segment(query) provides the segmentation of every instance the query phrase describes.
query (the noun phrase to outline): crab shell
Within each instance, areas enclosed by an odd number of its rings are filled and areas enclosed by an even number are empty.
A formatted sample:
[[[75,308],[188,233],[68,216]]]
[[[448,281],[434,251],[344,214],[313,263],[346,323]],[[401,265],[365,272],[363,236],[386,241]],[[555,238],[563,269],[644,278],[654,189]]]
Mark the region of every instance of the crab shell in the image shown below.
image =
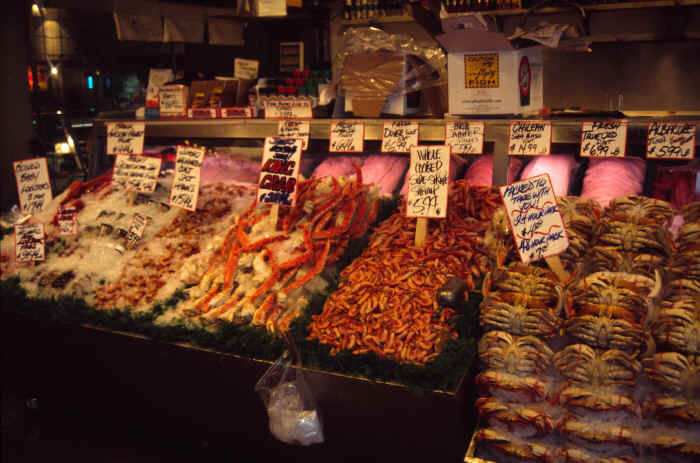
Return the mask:
[[[672,206],[667,202],[642,196],[630,195],[626,195],[612,200],[605,211],[605,216],[617,216],[621,215],[641,219],[650,219],[659,224],[664,224],[670,221],[674,215]]]
[[[547,309],[530,309],[526,306],[521,304],[511,304],[488,297],[482,301],[480,308],[480,324],[483,328],[502,330],[515,335],[537,335],[546,336],[553,335],[558,329],[561,323],[560,319]]]
[[[644,371],[652,382],[663,389],[674,392],[683,394],[689,397],[694,397],[700,394],[700,365],[696,356],[686,356],[677,352],[662,352],[648,358],[644,359]]]
[[[583,343],[593,347],[607,349],[616,349],[628,351],[638,351],[644,343],[646,338],[645,332],[640,325],[635,324],[623,319],[617,319],[592,315],[585,315],[572,318],[566,321],[564,326],[567,334],[572,337],[577,339]]]
[[[700,221],[700,201],[697,201],[686,205],[682,208],[682,212],[683,216],[685,222],[696,222]]]
[[[490,369],[504,370],[509,373],[521,376],[530,375],[540,375],[550,366],[553,353],[549,347],[539,339],[533,336],[514,337],[503,331],[490,331],[483,336],[479,343],[479,357]]]
[[[572,415],[569,415],[561,420],[557,426],[557,430],[559,434],[567,438],[573,442],[580,442],[582,446],[598,451],[597,447],[603,444],[612,444],[634,447],[636,446],[635,436],[639,434],[633,427],[614,423],[604,422],[598,422],[594,425],[586,421],[580,419]]]
[[[547,384],[540,379],[532,376],[525,377],[521,377],[511,374],[494,370],[486,370],[476,376],[475,382],[479,387],[482,395],[490,395],[495,396],[507,402],[543,402],[547,397]]]
[[[559,404],[565,407],[570,411],[577,415],[584,415],[590,412],[598,412],[608,414],[615,412],[619,414],[636,417],[641,417],[641,412],[640,407],[636,400],[630,395],[626,395],[609,392],[596,391],[590,388],[584,388],[576,386],[568,386],[559,393],[558,400]]]
[[[619,385],[624,386],[634,386],[635,380],[641,369],[641,365],[629,354],[623,351],[615,349],[606,350],[599,353],[589,346],[582,344],[575,344],[567,347],[555,355],[554,362],[561,375],[575,383],[597,386]]]
[[[693,306],[696,304],[687,304],[686,301],[680,300],[667,307],[662,308],[656,321],[652,326],[652,331],[657,344],[667,346],[674,350],[691,354],[700,354],[700,321],[697,316],[697,309]],[[692,307],[692,311],[687,309]]]
[[[669,454],[681,457],[685,457],[689,459],[684,461],[693,461],[697,462],[700,457],[700,445],[695,441],[688,442],[685,438],[677,436],[664,435],[655,437],[650,444],[650,447],[658,453],[662,454],[665,459]]]
[[[696,401],[690,401],[685,398],[673,396],[659,396],[648,400],[644,403],[643,412],[645,418],[655,418],[669,421],[680,422],[689,424],[700,423],[700,404]]]
[[[494,429],[486,428],[475,432],[474,439],[478,444],[506,457],[516,459],[519,461],[538,463],[552,463],[554,460],[554,452],[551,447],[535,442],[530,442],[524,441],[520,443],[514,443],[511,438]]]
[[[552,417],[542,410],[538,408],[530,406],[514,407],[513,404],[507,404],[494,397],[479,398],[475,404],[479,413],[479,417],[487,421],[490,426],[499,429],[503,429],[511,432],[515,432],[519,437],[526,437],[545,436],[550,434],[554,428]]]
[[[563,463],[637,463],[637,458],[630,456],[606,457],[599,457],[582,449],[573,447],[563,449],[559,456],[559,461]]]

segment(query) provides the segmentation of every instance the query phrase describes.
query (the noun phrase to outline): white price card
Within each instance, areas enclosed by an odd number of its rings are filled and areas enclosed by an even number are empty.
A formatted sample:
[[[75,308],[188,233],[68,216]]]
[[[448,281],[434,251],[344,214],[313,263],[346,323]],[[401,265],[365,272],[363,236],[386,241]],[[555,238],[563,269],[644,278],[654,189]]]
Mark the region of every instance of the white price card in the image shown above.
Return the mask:
[[[173,118],[186,117],[187,113],[187,88],[183,85],[168,85],[160,87],[159,96],[160,118]]]
[[[569,245],[567,233],[558,207],[549,175],[545,174],[500,187],[500,193],[505,206],[514,239],[522,262],[527,263],[541,259],[556,256],[566,250]]]
[[[355,121],[333,121],[330,125],[330,141],[329,152],[364,152],[364,123]]]
[[[143,153],[145,134],[145,123],[125,122],[107,123],[107,136],[106,151],[108,155],[139,155]]]
[[[274,203],[285,206],[294,206],[296,199],[296,195],[302,148],[302,140],[297,138],[266,137],[264,146],[256,201],[264,203]]]
[[[133,248],[140,241],[143,236],[146,227],[148,223],[148,218],[143,216],[138,213],[135,213],[132,219],[132,222],[127,235],[126,239],[128,243],[128,246]]]
[[[475,121],[458,120],[454,121],[447,121],[445,125],[445,145],[451,145],[453,154],[468,154],[479,155],[483,153],[485,133],[485,123],[482,121]]]
[[[206,152],[205,148],[198,148],[186,146],[178,146],[176,152],[175,171],[169,201],[171,205],[195,212],[197,203],[200,181],[201,166]]]
[[[251,60],[238,58],[234,58],[234,77],[237,79],[248,79],[250,80],[258,78],[259,60]]]
[[[61,205],[58,209],[57,219],[59,231],[59,235],[67,236],[76,235],[78,231],[77,220],[77,210],[73,205],[65,206]]]
[[[14,229],[15,233],[15,262],[21,262],[41,261],[45,260],[45,247],[44,226],[41,224],[30,224],[28,225],[15,225]]]
[[[124,187],[128,190],[146,193],[152,193],[156,187],[161,165],[161,159],[152,157],[117,155],[114,166],[112,180],[115,185]]]
[[[46,158],[36,158],[27,160],[13,162],[13,167],[15,175],[21,212],[24,214],[30,214],[42,211],[52,199],[52,192],[47,163]]]
[[[582,124],[582,131],[580,151],[580,156],[585,157],[624,157],[626,153],[627,131],[627,121],[584,121]]]
[[[307,150],[310,133],[310,121],[286,120],[280,120],[278,127],[278,136],[284,138],[301,138],[303,141],[303,150]]]
[[[307,100],[268,100],[264,103],[265,115],[265,119],[311,119],[313,116],[312,111],[311,102]]]
[[[551,145],[551,135],[552,127],[550,121],[527,120],[519,120],[510,122],[508,149],[508,155],[525,155],[529,156],[546,155],[550,155]]]
[[[647,148],[646,157],[650,159],[673,159],[688,160],[694,158],[696,141],[695,143],[697,124],[694,122],[667,122],[659,121],[649,123],[647,142]]]
[[[409,184],[406,215],[409,217],[442,218],[446,217],[448,193],[448,185],[451,151],[448,145],[434,145],[432,146],[413,146],[410,150],[410,165],[408,174]]]
[[[388,121],[383,123],[382,141],[381,148],[381,152],[406,153],[410,152],[411,147],[418,145],[419,133],[419,126],[418,122],[408,121]]]

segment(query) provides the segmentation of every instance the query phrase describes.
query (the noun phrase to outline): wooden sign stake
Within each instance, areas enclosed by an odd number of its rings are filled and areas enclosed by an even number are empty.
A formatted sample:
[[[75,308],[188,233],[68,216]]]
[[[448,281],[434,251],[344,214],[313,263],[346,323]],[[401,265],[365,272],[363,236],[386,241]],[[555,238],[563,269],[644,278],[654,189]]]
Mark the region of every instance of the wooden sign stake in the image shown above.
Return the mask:
[[[272,230],[276,230],[279,216],[279,204],[277,203],[273,203],[270,210],[270,216],[269,218]]]
[[[422,247],[424,243],[427,236],[428,226],[428,218],[421,217],[417,218],[415,236],[415,247]]]
[[[546,257],[545,260],[547,264],[550,268],[557,276],[562,283],[566,282],[570,279],[570,275],[564,268],[563,264],[558,256],[554,256],[552,257]]]

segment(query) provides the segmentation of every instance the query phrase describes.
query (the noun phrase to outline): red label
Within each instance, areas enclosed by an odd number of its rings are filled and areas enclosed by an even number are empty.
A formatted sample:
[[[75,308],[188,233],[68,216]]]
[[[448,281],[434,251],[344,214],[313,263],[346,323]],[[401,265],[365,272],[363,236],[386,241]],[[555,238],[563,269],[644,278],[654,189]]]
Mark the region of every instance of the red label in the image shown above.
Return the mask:
[[[523,56],[520,63],[519,70],[519,84],[520,92],[522,96],[526,96],[530,93],[531,77],[531,72],[530,67],[529,60],[527,56]]]

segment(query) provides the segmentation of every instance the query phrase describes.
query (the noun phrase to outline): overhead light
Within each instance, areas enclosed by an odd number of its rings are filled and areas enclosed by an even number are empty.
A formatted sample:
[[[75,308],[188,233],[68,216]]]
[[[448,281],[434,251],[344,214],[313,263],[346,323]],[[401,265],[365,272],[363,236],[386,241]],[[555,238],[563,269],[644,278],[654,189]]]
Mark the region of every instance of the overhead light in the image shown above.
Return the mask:
[[[58,115],[62,115],[62,111],[60,109],[56,111],[57,116]]]
[[[57,67],[52,65],[50,69],[50,71],[51,75],[56,76],[58,75],[58,69]]]
[[[40,16],[41,12],[40,13],[40,8],[38,3],[33,3],[31,9],[33,15],[36,16]]]
[[[54,149],[57,154],[69,154],[72,152],[71,147],[68,142],[63,142],[61,143],[57,143],[54,145]]]

